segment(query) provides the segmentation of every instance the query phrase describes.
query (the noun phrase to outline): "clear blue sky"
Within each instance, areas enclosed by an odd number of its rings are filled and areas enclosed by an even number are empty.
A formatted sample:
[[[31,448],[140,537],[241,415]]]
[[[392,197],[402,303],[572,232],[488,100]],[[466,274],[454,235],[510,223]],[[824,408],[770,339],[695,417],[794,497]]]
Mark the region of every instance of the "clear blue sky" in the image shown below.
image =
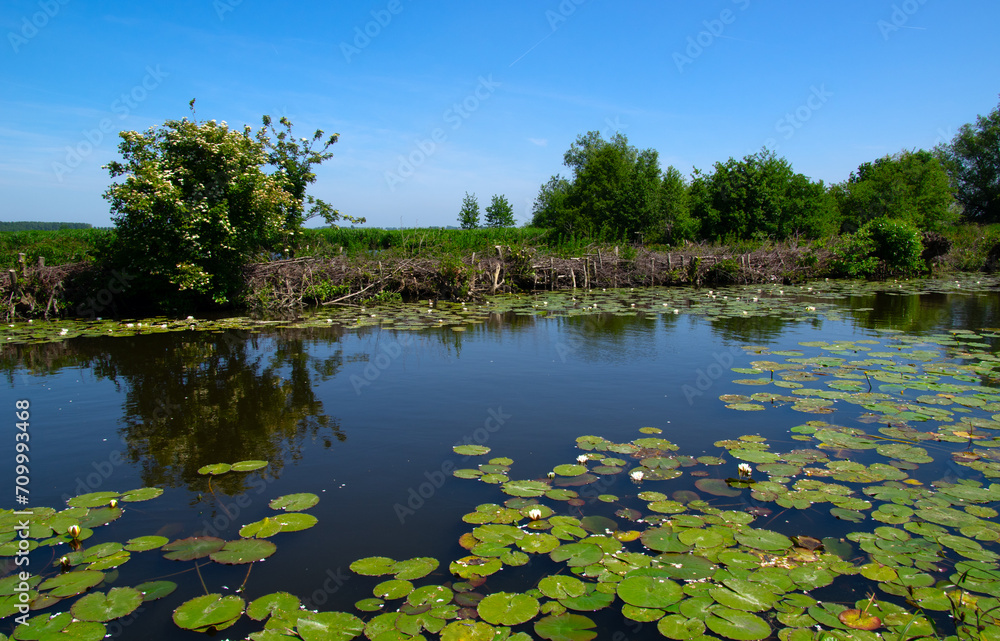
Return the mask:
[[[951,137],[959,126],[996,108],[1000,91],[1000,4],[995,0],[909,0],[783,1],[745,0],[612,2],[596,0],[477,2],[387,1],[265,3],[258,0],[183,0],[134,3],[78,0],[7,0],[2,11],[0,134],[0,219],[112,223],[102,194],[111,180],[101,166],[117,157],[117,132],[143,129],[188,115],[188,102],[196,97],[197,117],[258,126],[262,113],[290,117],[302,137],[319,128],[342,135],[310,192],[373,226],[455,225],[464,192],[474,192],[485,207],[492,194],[506,194],[523,224],[541,184],[563,168],[562,155],[579,134],[621,130],[635,147],[657,149],[663,169],[672,164],[685,173],[771,146],[799,172],[830,183],[844,180],[860,163],[904,149],[929,148]]]

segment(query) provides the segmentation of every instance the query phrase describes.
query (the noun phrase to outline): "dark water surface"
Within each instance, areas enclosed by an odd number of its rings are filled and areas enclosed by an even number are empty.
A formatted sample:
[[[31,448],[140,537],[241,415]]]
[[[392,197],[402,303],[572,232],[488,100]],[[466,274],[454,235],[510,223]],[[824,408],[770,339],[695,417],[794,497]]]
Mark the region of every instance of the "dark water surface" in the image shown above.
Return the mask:
[[[684,455],[726,455],[714,442],[752,433],[765,437],[775,452],[803,446],[790,438],[790,428],[815,418],[855,427],[863,409],[835,403],[833,415],[803,414],[782,403],[758,412],[731,411],[718,396],[759,392],[732,381],[746,376],[731,371],[763,358],[744,347],[823,353],[800,342],[887,341],[886,328],[924,335],[999,327],[1000,296],[992,292],[911,295],[872,293],[820,303],[825,314],[805,313],[801,319],[625,312],[567,316],[492,314],[458,332],[448,326],[401,331],[383,327],[328,327],[216,333],[192,331],[11,346],[1,356],[7,381],[2,405],[12,409],[17,398],[31,401],[31,504],[62,508],[66,499],[82,493],[153,486],[166,489],[162,497],[128,506],[122,519],[98,530],[92,543],[158,533],[173,540],[201,534],[235,540],[242,525],[274,514],[267,501],[294,492],[316,492],[321,502],[307,512],[319,518],[316,528],[273,536],[278,553],[253,568],[245,586],[247,600],[277,589],[295,593],[317,609],[355,612],[353,602],[371,596],[372,579],[355,575],[347,568],[354,559],[376,555],[402,559],[429,556],[443,561],[433,581],[449,581],[447,562],[466,555],[457,538],[471,528],[460,518],[480,503],[500,503],[509,498],[496,486],[452,477],[452,469],[475,467],[493,456],[512,458],[511,479],[543,479],[553,467],[577,458],[576,437],[595,434],[620,443],[640,437],[639,427],[657,427]],[[190,563],[169,562],[149,551],[131,556],[112,585],[130,585],[171,575],[181,588],[164,599],[145,604],[135,624],[108,628],[122,639],[199,638],[169,624],[170,611],[202,590]],[[785,514],[767,526],[824,536],[846,529],[823,509]],[[603,638],[656,638],[655,625],[624,621],[615,606],[595,616]],[[245,568],[208,564],[200,569],[208,590],[232,593],[244,580]],[[249,459],[268,460],[265,470],[209,478],[196,472],[203,465]],[[529,588],[539,573],[530,567],[507,569],[489,580],[489,590]],[[602,480],[601,492],[634,497],[638,490],[623,473]],[[39,573],[66,549],[32,551],[31,569]],[[488,457],[464,457],[451,450],[459,442],[485,445],[492,449]],[[950,473],[944,462],[912,473],[927,483]],[[748,499],[704,497],[727,509],[746,509]],[[237,639],[260,626],[245,620],[221,635]],[[735,475],[737,461],[709,470],[718,479]],[[694,479],[686,474],[663,488],[694,489]],[[615,505],[598,504],[585,512],[614,516]],[[9,618],[0,628],[8,634],[14,626]],[[651,481],[642,488],[667,491]]]

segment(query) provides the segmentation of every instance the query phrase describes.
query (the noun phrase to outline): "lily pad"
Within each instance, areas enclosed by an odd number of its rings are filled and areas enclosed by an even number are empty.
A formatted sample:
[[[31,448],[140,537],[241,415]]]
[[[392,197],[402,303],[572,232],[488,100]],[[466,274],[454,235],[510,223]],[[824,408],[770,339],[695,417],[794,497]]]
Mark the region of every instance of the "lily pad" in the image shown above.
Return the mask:
[[[397,561],[387,557],[369,557],[357,560],[350,564],[350,569],[357,574],[368,576],[378,576],[394,574]]]
[[[217,463],[203,466],[198,469],[196,473],[203,475],[219,475],[227,473],[232,469],[232,465],[225,463]]]
[[[319,498],[316,494],[310,493],[297,493],[282,496],[274,499],[269,502],[269,508],[277,510],[283,510],[292,512],[305,510],[312,507],[318,503]]]
[[[235,624],[243,613],[245,604],[244,600],[234,595],[223,596],[215,592],[189,600],[173,611],[173,620],[177,626],[183,629],[204,632],[223,630]]]
[[[466,444],[468,445],[458,445],[453,447],[453,451],[458,454],[465,456],[473,456],[484,455],[490,452],[490,448],[480,445]]]
[[[543,639],[551,641],[590,641],[598,635],[593,630],[597,623],[585,616],[569,613],[553,616],[548,616],[536,621],[533,628],[536,635]]]
[[[525,594],[515,594],[503,592],[498,592],[485,597],[478,605],[477,610],[482,619],[492,624],[511,626],[525,623],[539,613],[539,600]]]
[[[143,600],[143,594],[134,588],[128,587],[117,587],[111,589],[107,594],[101,593],[92,593],[83,596],[72,605],[71,612],[75,618],[84,621],[107,622],[130,614],[140,607]]]
[[[627,576],[617,585],[617,593],[620,598],[627,603],[638,607],[649,608],[665,608],[681,600],[684,594],[680,585],[664,576]]]
[[[295,629],[299,637],[305,641],[348,641],[362,634],[366,624],[358,618],[350,614],[341,612],[310,612],[299,615],[295,625]]]
[[[245,460],[231,464],[231,471],[236,472],[247,472],[252,471],[266,467],[269,463],[267,461],[259,460]]]
[[[265,539],[241,539],[234,541],[227,542],[221,549],[210,554],[210,559],[215,562],[228,565],[252,563],[263,560],[271,556],[276,550],[275,544]]]
[[[225,545],[225,541],[216,537],[190,537],[185,539],[177,540],[162,546],[160,549],[166,552],[163,557],[169,560],[188,561],[206,557],[219,550]]]
[[[101,582],[105,576],[103,572],[92,570],[80,570],[63,574],[47,579],[38,586],[39,591],[48,591],[52,596],[62,598],[70,597],[82,593]]]

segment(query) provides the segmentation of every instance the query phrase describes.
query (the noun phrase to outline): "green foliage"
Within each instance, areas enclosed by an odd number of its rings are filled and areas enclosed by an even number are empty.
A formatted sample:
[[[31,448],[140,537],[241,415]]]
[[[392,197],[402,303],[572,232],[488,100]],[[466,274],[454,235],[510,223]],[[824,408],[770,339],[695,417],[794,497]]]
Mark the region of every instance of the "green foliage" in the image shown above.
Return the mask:
[[[869,221],[882,217],[904,220],[920,229],[939,232],[946,229],[957,220],[958,214],[950,188],[948,176],[940,162],[929,151],[903,151],[893,156],[886,156],[871,163],[863,163],[846,181],[835,186],[834,194],[844,219],[843,226],[846,231],[856,230]]]
[[[738,161],[732,157],[725,163],[716,163],[712,172],[707,174],[696,170],[690,193],[692,214],[701,222],[700,236],[704,238],[725,241],[752,237],[781,240],[800,233],[808,237],[820,237],[834,232],[839,226],[835,205],[822,182],[814,183],[801,174],[794,173],[789,162],[765,148]]]
[[[247,126],[241,131],[231,130],[226,123],[170,120],[145,132],[122,131],[119,150],[124,160],[107,164],[112,179],[124,176],[124,181],[112,184],[104,196],[110,203],[117,234],[108,256],[111,263],[145,277],[144,288],[160,303],[192,295],[222,305],[238,299],[243,284],[241,271],[245,264],[277,252],[286,254],[294,246],[304,219],[319,214],[329,221],[337,220],[341,215],[322,201],[305,196],[305,187],[316,179],[311,166],[331,157],[326,150],[337,138],[332,135],[320,150],[311,147],[324,136],[318,130],[310,140],[295,141],[287,118],[280,121],[285,128],[270,139],[270,118],[264,117],[264,127],[255,133]],[[264,171],[268,165],[275,167],[271,174]]]
[[[655,235],[659,206],[660,172],[657,152],[651,149],[641,150],[629,145],[626,135],[617,132],[608,142],[599,133],[592,131],[578,138],[564,156],[564,164],[574,171],[572,182],[556,175],[543,187],[535,203],[533,225],[554,227],[558,235],[565,237],[584,236],[608,240],[637,240],[636,234]]]
[[[843,276],[868,278],[912,275],[920,272],[923,267],[921,233],[916,227],[904,221],[882,217],[868,222],[854,234],[845,236],[834,248],[834,270]]]
[[[440,290],[446,298],[459,300],[467,298],[469,293],[471,269],[457,259],[449,257],[441,261],[437,274],[438,285]]]
[[[57,265],[81,262],[90,262],[95,260],[101,247],[109,243],[114,234],[110,229],[66,229],[55,231],[11,231],[0,233],[0,267],[12,268],[17,266],[18,253],[25,253],[26,263],[35,264],[39,257],[44,257],[46,265]]]
[[[688,186],[680,172],[674,166],[669,166],[662,176],[659,192],[659,213],[653,236],[647,240],[654,242],[660,242],[670,245],[676,245],[686,241],[694,240],[697,236],[699,225],[698,221],[691,216]]]
[[[479,205],[475,194],[470,194],[466,191],[463,201],[462,207],[459,214],[459,222],[462,229],[474,229],[479,227]]]
[[[978,115],[975,124],[964,124],[949,145],[940,145],[934,151],[948,172],[956,198],[963,208],[963,216],[966,220],[983,223],[1000,223],[1000,106],[986,116]]]
[[[489,206],[485,208],[485,220],[486,226],[494,228],[503,228],[516,226],[514,218],[512,206],[503,195],[494,195]]]

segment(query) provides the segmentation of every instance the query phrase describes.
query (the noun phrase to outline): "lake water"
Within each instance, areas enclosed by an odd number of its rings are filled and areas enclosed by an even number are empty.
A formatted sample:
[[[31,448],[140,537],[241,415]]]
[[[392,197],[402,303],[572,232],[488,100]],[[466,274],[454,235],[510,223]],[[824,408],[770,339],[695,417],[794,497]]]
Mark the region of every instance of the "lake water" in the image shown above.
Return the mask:
[[[434,557],[442,565],[415,585],[457,582],[447,564],[470,554],[459,539],[478,525],[462,521],[476,506],[512,500],[502,485],[452,475],[507,456],[485,472],[564,487],[579,496],[536,499],[559,515],[606,517],[621,531],[643,531],[678,513],[675,505],[649,507],[660,500],[707,500],[709,509],[756,515],[751,527],[823,540],[888,526],[939,545],[939,574],[916,565],[933,579],[922,588],[944,581],[962,559],[996,568],[997,538],[983,525],[967,536],[983,553],[946,539],[964,526],[921,517],[940,507],[931,496],[881,502],[862,492],[873,484],[926,488],[963,484],[990,487],[1000,398],[991,369],[1000,329],[1000,298],[995,281],[966,279],[926,283],[791,287],[550,293],[497,299],[487,304],[423,304],[371,310],[325,310],[303,322],[165,321],[141,331],[106,321],[43,323],[12,328],[0,362],[7,379],[3,403],[13,411],[18,398],[30,401],[30,506],[64,509],[70,497],[156,486],[165,492],[151,501],[124,503],[124,516],[95,530],[83,547],[156,533],[172,540],[201,535],[237,540],[241,526],[275,515],[268,501],[292,493],[316,493],[316,527],[269,537],[278,547],[273,556],[248,568],[201,561],[200,580],[191,561],[165,561],[159,551],[135,552],[91,592],[167,578],[180,584],[176,591],[107,626],[119,638],[199,638],[169,622],[173,609],[205,591],[254,598],[278,590],[294,593],[312,609],[347,611],[367,622],[376,616],[354,608],[383,579],[352,573],[350,563],[365,557]],[[738,479],[737,463],[750,461],[757,483],[773,478],[790,487],[827,461],[793,461],[795,472],[757,469],[805,447],[835,463],[888,464],[903,476],[847,479],[854,470],[838,468],[821,477],[871,501],[860,522],[832,516],[830,502],[786,508],[737,482],[728,497],[705,490],[704,479]],[[602,610],[569,609],[594,621],[600,639],[662,638],[648,606],[623,617],[621,598]],[[536,553],[526,565],[510,563],[476,588],[479,594],[524,592],[566,565]],[[874,588],[880,580],[839,573],[836,580],[813,591],[787,586],[774,599],[799,591],[850,607],[870,592],[906,608],[905,597]],[[912,450],[888,453],[849,440],[822,443],[810,421],[857,429],[884,441],[926,449],[933,461],[916,463]],[[785,626],[771,606],[735,608],[729,603],[705,633],[755,639],[754,622],[723,614],[746,611],[777,630]],[[51,578],[69,545],[41,546],[30,553],[30,571]],[[576,439],[587,434],[621,445],[643,438],[667,439],[677,449],[656,447],[581,449]],[[207,464],[267,460],[265,469],[210,477],[197,471]],[[574,464],[582,453],[587,467],[619,467],[583,479],[569,472],[548,476],[558,465]],[[972,518],[995,525],[998,494],[973,500]],[[740,456],[739,436],[760,436],[771,454]],[[963,587],[984,600],[1000,596],[999,585],[986,579]],[[222,635],[240,638],[264,625],[244,617]],[[721,568],[717,549],[688,534],[686,552],[702,550]],[[868,516],[884,502],[909,508],[881,522]],[[905,522],[956,528],[945,535],[904,529]],[[873,561],[856,540],[848,557],[857,568]],[[490,453],[473,457],[452,449],[461,443],[486,446]],[[623,535],[625,550],[651,553],[642,542]],[[530,633],[547,609],[513,630]],[[932,620],[947,620],[947,609],[924,607]],[[37,613],[67,611],[72,597]],[[636,523],[621,515],[637,509],[647,520]],[[802,394],[802,389],[843,394],[839,397]],[[952,454],[961,451],[983,451],[967,461]],[[906,430],[949,437],[923,440]],[[729,580],[744,580],[733,560]],[[13,615],[6,617],[0,633],[14,629]],[[639,484],[629,478],[636,468],[647,475]],[[7,457],[13,478],[14,434]],[[610,582],[585,573],[583,583]],[[813,623],[833,625],[814,611]],[[706,598],[691,586],[686,598]],[[380,611],[394,611],[399,603],[391,600]]]

